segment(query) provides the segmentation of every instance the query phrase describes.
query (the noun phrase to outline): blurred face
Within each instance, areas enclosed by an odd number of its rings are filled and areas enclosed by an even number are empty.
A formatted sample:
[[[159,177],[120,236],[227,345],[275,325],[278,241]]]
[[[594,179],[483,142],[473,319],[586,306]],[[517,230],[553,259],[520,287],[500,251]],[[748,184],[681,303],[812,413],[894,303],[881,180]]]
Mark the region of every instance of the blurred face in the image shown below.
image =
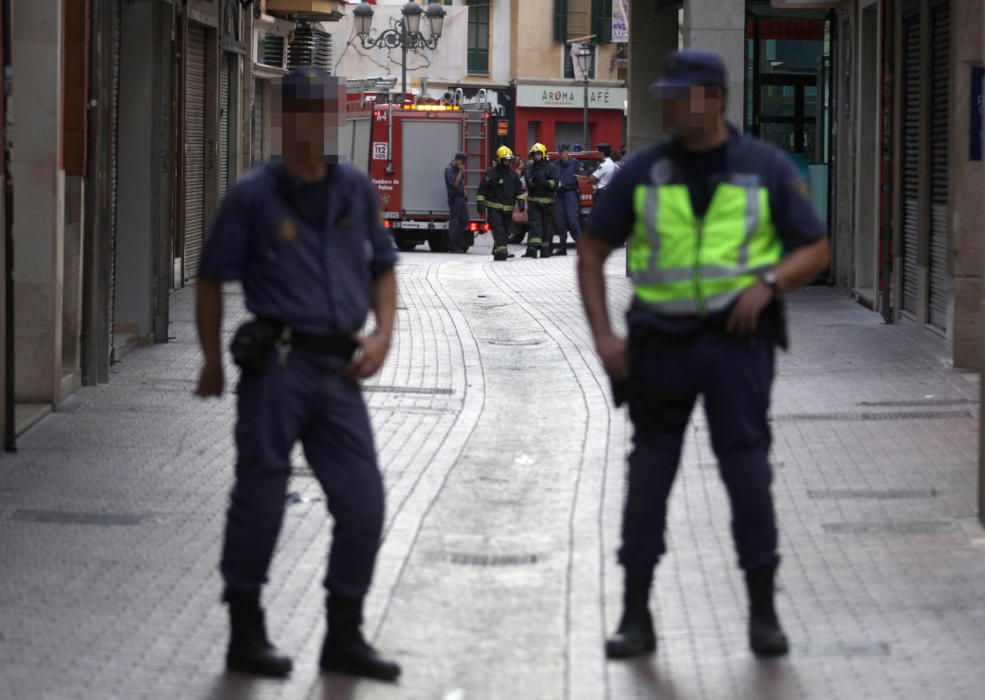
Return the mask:
[[[724,111],[724,91],[718,87],[694,86],[686,87],[664,88],[661,92],[660,103],[664,128],[677,135],[715,132],[719,127]]]
[[[559,152],[559,157],[562,162],[567,162],[569,158],[569,153],[567,150],[563,150]]]
[[[281,155],[308,162],[327,159],[332,162],[338,162],[340,135],[345,99],[344,87],[333,77],[319,85],[316,84],[300,96],[280,98],[275,91],[275,106],[272,117],[272,122],[280,142]]]
[[[532,154],[532,158],[534,162],[539,162],[543,160],[543,155],[540,151],[536,151]]]

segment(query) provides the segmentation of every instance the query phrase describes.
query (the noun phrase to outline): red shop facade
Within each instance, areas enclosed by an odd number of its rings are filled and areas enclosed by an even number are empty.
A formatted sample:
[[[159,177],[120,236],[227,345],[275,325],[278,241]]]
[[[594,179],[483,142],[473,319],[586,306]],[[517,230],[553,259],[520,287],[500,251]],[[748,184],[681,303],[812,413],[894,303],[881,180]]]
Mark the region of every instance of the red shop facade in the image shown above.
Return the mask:
[[[524,155],[534,143],[543,143],[550,151],[556,151],[559,145],[567,144],[574,150],[592,150],[600,143],[607,143],[617,147],[624,142],[624,116],[628,97],[626,88],[589,86],[588,96],[589,116],[589,144],[584,143],[583,133],[584,105],[584,87],[574,81],[560,85],[542,84],[516,85],[515,152]]]

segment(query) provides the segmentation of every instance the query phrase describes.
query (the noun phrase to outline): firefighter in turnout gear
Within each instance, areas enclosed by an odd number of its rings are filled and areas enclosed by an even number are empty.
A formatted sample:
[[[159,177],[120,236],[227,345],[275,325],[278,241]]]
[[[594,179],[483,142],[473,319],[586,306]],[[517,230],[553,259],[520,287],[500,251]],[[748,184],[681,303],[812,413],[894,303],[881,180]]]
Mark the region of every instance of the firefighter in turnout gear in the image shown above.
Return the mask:
[[[478,189],[477,200],[478,214],[483,215],[488,209],[488,219],[491,225],[494,240],[493,257],[496,261],[507,260],[510,256],[508,249],[508,237],[514,209],[518,206],[523,212],[526,201],[520,198],[524,190],[520,178],[512,167],[513,151],[506,146],[500,146],[496,152],[496,164],[487,171]]]
[[[539,252],[542,258],[551,257],[552,251],[556,195],[559,179],[557,168],[547,160],[547,148],[538,142],[530,150],[531,161],[524,174],[528,192],[524,196],[528,202],[528,213],[529,231],[526,252],[523,257],[536,258]]]

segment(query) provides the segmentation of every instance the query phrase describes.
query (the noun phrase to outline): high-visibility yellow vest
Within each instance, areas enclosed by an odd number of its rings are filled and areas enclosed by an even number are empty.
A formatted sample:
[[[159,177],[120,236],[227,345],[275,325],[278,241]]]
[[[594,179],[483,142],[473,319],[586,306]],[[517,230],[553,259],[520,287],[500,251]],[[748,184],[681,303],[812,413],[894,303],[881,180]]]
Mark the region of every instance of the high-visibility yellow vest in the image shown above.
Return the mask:
[[[756,174],[730,173],[717,187],[705,216],[699,218],[695,215],[687,185],[670,182],[673,169],[668,158],[657,162],[651,170],[651,184],[637,186],[634,192],[635,223],[627,247],[628,267],[638,300],[658,313],[666,315],[705,315],[725,310],[766,271],[775,266],[781,259],[783,247],[771,216],[768,190]]]

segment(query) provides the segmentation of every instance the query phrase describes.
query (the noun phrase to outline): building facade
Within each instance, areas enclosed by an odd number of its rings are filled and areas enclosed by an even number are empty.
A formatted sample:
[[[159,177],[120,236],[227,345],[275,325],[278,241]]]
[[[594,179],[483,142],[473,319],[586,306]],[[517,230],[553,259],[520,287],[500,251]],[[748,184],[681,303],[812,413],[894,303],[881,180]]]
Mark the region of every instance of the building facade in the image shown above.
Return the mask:
[[[539,141],[552,149],[563,143],[588,150],[603,141],[617,146],[623,143],[626,106],[626,45],[611,42],[612,2],[596,0],[545,0],[541,2],[520,2],[516,0],[444,0],[446,14],[443,33],[436,50],[410,53],[407,63],[409,91],[437,98],[460,89],[467,98],[482,90],[507,127],[498,140],[522,154]],[[364,49],[355,34],[350,11],[338,24],[323,27],[332,34],[336,74],[351,79],[382,78],[398,79],[395,89],[400,91],[401,57],[399,50],[387,51]],[[398,23],[404,0],[377,0],[373,34]],[[579,39],[591,43],[592,58],[587,82],[577,78],[571,50]],[[583,123],[586,86],[589,106],[589,138],[585,143]]]

